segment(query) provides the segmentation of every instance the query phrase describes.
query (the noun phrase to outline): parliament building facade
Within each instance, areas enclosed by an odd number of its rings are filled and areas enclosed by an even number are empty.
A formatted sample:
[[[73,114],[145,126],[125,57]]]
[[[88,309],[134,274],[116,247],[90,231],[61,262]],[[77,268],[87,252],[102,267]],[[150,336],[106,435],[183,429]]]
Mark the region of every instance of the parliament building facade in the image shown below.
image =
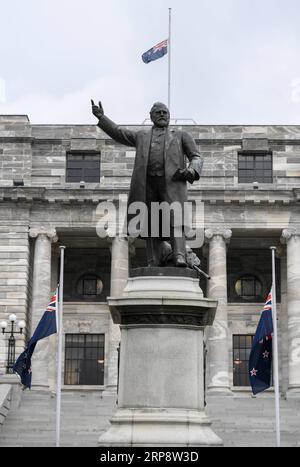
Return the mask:
[[[146,266],[145,243],[118,235],[104,237],[97,234],[99,204],[106,202],[117,204],[120,198],[128,193],[136,150],[115,143],[95,125],[32,125],[26,115],[4,116],[0,118],[0,321],[8,321],[11,314],[26,322],[25,333],[16,335],[16,357],[22,351],[47,306],[59,280],[59,246],[65,246],[63,337],[63,389],[116,391],[118,375],[119,326],[112,323],[107,302],[109,296],[120,296],[132,268]],[[203,210],[204,236],[196,252],[201,260],[201,267],[211,275],[211,281],[200,280],[205,295],[219,300],[214,326],[206,333],[206,391],[219,393],[250,392],[248,373],[248,359],[252,341],[263,305],[271,288],[272,279],[271,246],[276,246],[276,278],[281,392],[289,396],[300,395],[300,126],[184,125],[185,129],[193,136],[204,162],[201,180],[189,186],[189,199],[201,203]],[[33,388],[54,390],[56,375],[56,335],[38,342],[33,358]],[[7,373],[8,336],[0,334],[0,374]],[[201,221],[194,217],[195,225]],[[129,127],[138,130],[140,126]]]

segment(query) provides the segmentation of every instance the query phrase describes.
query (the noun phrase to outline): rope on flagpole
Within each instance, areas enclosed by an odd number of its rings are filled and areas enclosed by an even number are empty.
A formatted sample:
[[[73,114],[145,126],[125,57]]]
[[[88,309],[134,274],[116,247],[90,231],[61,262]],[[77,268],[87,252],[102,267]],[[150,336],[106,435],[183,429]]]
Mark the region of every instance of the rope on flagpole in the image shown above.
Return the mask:
[[[277,312],[276,289],[276,280],[275,259],[276,247],[269,248],[272,250],[272,302],[273,324],[273,371],[274,379],[275,401],[276,423],[276,443],[277,447],[281,447],[280,421],[280,403],[279,380],[279,370],[278,347],[278,340],[277,317]]]

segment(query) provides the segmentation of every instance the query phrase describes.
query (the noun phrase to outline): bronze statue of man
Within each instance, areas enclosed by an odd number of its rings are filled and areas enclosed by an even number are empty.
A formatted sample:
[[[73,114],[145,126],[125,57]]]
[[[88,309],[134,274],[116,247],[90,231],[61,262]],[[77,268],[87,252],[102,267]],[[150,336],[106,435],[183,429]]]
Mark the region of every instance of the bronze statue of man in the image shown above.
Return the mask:
[[[187,200],[187,182],[192,183],[200,178],[203,162],[197,149],[194,139],[185,131],[169,129],[170,115],[168,108],[162,103],[155,103],[150,112],[150,117],[153,124],[151,129],[145,128],[138,131],[134,131],[122,128],[114,123],[105,114],[100,101],[98,106],[92,101],[92,113],[98,118],[98,126],[113,139],[122,144],[137,148],[128,201],[128,207],[136,201],[145,203],[150,213],[151,203],[161,203],[166,202],[170,204],[178,202],[184,212],[184,204]],[[186,256],[186,239],[182,228],[182,235],[178,235],[178,228],[171,217],[170,240],[173,252],[173,262],[175,267],[187,267]],[[148,266],[161,266],[162,256],[162,248],[166,238],[162,238],[161,229],[158,237],[151,236],[151,232],[146,238]],[[186,162],[186,156],[190,162],[187,168]],[[130,220],[130,214],[128,214],[128,223]],[[176,227],[177,234],[173,234]]]

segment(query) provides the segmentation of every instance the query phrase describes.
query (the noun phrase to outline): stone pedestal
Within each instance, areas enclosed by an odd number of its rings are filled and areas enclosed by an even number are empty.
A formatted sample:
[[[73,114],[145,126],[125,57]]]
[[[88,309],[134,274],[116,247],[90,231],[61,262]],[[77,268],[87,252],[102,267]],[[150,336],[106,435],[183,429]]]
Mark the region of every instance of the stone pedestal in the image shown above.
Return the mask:
[[[134,271],[125,288],[121,298],[110,297],[108,301],[114,322],[120,324],[121,338],[118,409],[111,421],[111,427],[99,440],[99,446],[221,446],[222,442],[211,429],[209,420],[204,411],[203,338],[204,328],[213,323],[217,302],[204,298],[197,279],[192,271],[172,268],[147,268]]]
[[[15,374],[7,374],[3,375],[0,375],[0,385],[8,385],[12,387],[12,392],[11,407],[14,408],[18,408],[21,402],[22,390],[22,385],[19,376]]]

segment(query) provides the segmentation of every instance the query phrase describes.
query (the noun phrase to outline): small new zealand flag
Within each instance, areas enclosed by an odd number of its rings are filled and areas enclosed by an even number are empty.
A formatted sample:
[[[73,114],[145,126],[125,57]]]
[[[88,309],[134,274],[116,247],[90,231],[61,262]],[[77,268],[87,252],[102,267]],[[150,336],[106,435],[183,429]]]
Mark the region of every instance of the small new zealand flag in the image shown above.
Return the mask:
[[[273,322],[272,315],[272,295],[270,293],[263,309],[253,342],[249,360],[249,376],[253,394],[257,394],[269,388],[271,384],[272,353]]]
[[[31,388],[32,371],[31,368],[31,358],[36,345],[38,341],[53,334],[57,333],[56,317],[57,301],[57,293],[55,292],[45,312],[38,325],[25,350],[18,358],[13,367],[13,371],[19,375],[24,388]]]

